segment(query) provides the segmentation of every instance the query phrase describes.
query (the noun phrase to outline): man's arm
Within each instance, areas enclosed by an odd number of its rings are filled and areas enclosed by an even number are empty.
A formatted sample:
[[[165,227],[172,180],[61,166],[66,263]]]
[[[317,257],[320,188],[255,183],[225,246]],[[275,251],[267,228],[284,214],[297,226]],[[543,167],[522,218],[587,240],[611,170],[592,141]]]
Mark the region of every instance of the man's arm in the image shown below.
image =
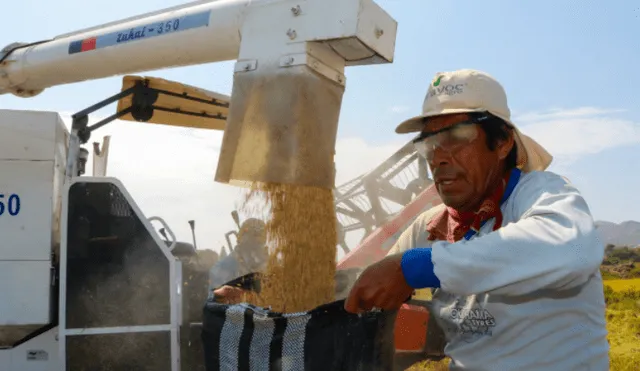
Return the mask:
[[[456,243],[436,242],[430,248],[416,249],[403,256],[403,270],[413,285],[434,273],[444,291],[461,295],[488,293],[499,295],[519,296],[542,290],[565,290],[583,285],[598,270],[604,256],[604,246],[598,237],[588,206],[576,188],[561,177],[551,173],[543,173],[522,181],[515,194],[515,213],[522,216],[517,222],[509,224],[496,231],[469,241],[464,240]]]

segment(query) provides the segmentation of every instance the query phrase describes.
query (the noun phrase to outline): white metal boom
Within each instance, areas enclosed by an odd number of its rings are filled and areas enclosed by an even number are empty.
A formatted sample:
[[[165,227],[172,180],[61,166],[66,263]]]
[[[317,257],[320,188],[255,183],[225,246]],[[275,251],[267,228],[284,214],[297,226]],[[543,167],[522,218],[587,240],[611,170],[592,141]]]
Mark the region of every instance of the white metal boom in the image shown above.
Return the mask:
[[[371,0],[219,0],[215,1],[199,1],[138,16],[59,36],[50,40],[28,44],[15,42],[0,51],[0,94],[12,93],[22,97],[31,97],[50,87],[59,85],[166,68],[233,60],[239,59],[238,70],[252,70],[258,68],[258,62],[267,63],[264,58],[285,58],[284,62],[290,61],[289,65],[297,64],[296,53],[314,54],[315,60],[302,59],[337,80],[344,65],[387,63],[393,60],[397,23]],[[321,42],[333,53],[307,52],[305,47],[307,42]]]

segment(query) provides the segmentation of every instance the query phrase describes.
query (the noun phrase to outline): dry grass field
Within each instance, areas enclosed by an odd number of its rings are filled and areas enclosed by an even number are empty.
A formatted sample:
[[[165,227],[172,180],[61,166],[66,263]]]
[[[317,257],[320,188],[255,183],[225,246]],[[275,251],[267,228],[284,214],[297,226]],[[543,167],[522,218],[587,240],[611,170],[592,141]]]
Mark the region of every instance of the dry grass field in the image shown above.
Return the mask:
[[[618,292],[625,291],[629,289],[640,290],[640,278],[633,279],[623,279],[609,280],[605,281],[605,284],[611,287],[614,291]]]

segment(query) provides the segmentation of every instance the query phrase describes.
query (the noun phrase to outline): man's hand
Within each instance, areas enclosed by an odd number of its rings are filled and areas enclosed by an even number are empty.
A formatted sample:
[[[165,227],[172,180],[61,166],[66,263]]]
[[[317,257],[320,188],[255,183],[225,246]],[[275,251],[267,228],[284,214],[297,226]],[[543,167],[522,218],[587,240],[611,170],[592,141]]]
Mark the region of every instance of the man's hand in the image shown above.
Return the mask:
[[[352,313],[359,313],[370,310],[375,307],[380,309],[391,310],[399,309],[404,302],[411,296],[414,290],[406,282],[401,268],[402,253],[391,255],[372,265],[366,268],[355,282],[345,303],[345,310]]]
[[[243,301],[243,297],[246,295],[245,291],[238,287],[228,286],[223,286],[213,291],[216,301],[225,304],[237,304]]]

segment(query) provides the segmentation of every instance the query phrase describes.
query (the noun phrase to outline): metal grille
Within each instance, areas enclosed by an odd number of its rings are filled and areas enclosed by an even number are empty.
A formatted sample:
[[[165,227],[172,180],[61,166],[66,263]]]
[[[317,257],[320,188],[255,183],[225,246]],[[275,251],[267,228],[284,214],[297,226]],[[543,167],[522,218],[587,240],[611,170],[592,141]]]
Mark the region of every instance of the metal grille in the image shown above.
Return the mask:
[[[336,210],[341,240],[339,245],[347,254],[354,246],[348,246],[346,239],[347,233],[357,231],[363,233],[363,239],[398,212],[431,183],[429,179],[425,162],[416,152],[412,143],[408,143],[373,170],[338,187],[335,192],[336,196]]]
[[[85,336],[81,335],[66,338],[67,350],[67,371],[170,371],[170,345],[171,341],[169,332],[153,332],[146,333],[106,334]]]
[[[126,199],[116,187],[108,183],[75,183],[70,190],[68,235],[67,302],[67,327],[72,328],[124,326],[166,324],[170,322],[169,270],[169,264],[166,258],[142,223],[137,217]]]
[[[156,325],[170,325],[170,269],[169,262],[125,197],[116,186],[110,183],[87,183],[74,183],[69,190],[68,217],[66,327],[70,329]],[[125,333],[67,336],[67,369],[76,371],[91,370],[170,370],[170,332],[134,333]]]

